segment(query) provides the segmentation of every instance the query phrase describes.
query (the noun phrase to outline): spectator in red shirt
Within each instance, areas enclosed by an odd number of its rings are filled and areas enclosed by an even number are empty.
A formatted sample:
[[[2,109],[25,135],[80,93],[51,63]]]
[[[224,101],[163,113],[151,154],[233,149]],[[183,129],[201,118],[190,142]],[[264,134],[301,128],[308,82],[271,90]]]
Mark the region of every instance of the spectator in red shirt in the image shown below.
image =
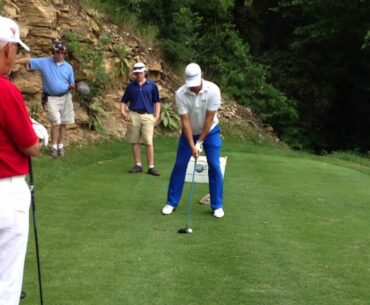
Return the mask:
[[[29,170],[28,158],[39,155],[39,143],[38,138],[34,130],[22,96],[18,88],[10,82],[7,76],[10,72],[16,58],[17,51],[22,47],[29,52],[29,48],[20,40],[18,25],[10,19],[0,16],[0,304],[19,305],[23,274],[23,270],[28,238],[30,193],[25,177]]]

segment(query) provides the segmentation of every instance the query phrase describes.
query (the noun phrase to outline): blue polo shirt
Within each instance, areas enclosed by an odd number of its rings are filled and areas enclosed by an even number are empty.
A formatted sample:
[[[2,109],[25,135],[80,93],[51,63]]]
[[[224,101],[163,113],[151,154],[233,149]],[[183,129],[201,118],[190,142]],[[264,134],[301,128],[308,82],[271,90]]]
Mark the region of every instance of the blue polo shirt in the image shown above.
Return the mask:
[[[160,102],[160,100],[158,88],[155,82],[151,80],[147,79],[146,82],[141,85],[138,84],[136,80],[130,82],[126,88],[123,96],[122,97],[121,102],[126,104],[129,103],[129,109],[132,111],[145,111],[149,113],[154,113],[154,103]]]
[[[31,58],[29,64],[31,70],[36,70],[42,72],[43,90],[50,96],[58,95],[68,92],[69,86],[75,82],[74,77],[73,69],[71,65],[65,61],[58,64],[55,62],[54,58]]]

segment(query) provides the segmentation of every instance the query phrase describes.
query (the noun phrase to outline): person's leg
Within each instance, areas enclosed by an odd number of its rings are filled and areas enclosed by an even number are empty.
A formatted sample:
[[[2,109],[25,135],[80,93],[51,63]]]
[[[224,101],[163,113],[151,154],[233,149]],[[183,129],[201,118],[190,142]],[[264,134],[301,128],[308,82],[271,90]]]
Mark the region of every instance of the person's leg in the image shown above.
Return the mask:
[[[64,149],[65,151],[64,145],[66,134],[66,125],[73,124],[75,123],[75,115],[72,100],[72,95],[69,91],[65,96],[59,98],[59,102],[61,103],[62,107],[60,108],[61,118],[61,123],[59,131],[59,135],[57,147],[59,157],[60,156],[64,156]]]
[[[141,148],[139,143],[132,143],[132,150],[136,166],[140,164],[141,167],[141,149]]]
[[[57,158],[58,155],[57,150],[57,146],[59,139],[60,134],[59,136],[61,122],[62,118],[61,113],[62,115],[62,109],[64,109],[64,102],[57,97],[54,97],[48,96],[48,101],[47,105],[48,117],[49,120],[52,125],[51,130],[51,135],[52,151],[51,153],[53,158]]]
[[[140,136],[141,122],[140,115],[137,113],[133,112],[129,112],[129,121],[127,124],[127,129],[125,137],[128,142],[131,143],[131,146],[135,164],[133,168],[128,171],[131,173],[138,173],[142,171],[141,157]]]
[[[220,163],[221,138],[219,128],[215,127],[217,129],[209,134],[205,139],[203,144],[205,152],[207,159],[208,167],[209,187],[211,208],[214,210],[223,207],[223,178]]]
[[[153,145],[145,145],[146,149],[146,155],[148,166],[149,168],[154,167],[154,149]]]
[[[51,130],[51,140],[53,147],[57,145],[59,140],[60,132],[60,126],[62,125],[52,125]]]
[[[168,204],[174,207],[178,205],[182,195],[187,166],[189,161],[191,157],[191,150],[184,135],[181,134],[177,150],[177,154],[175,164],[171,174],[167,197],[167,204]]]
[[[20,178],[14,178],[18,180],[9,181],[9,183],[4,183],[4,179],[0,179],[0,196],[1,200],[0,211],[0,305],[18,305],[20,299],[23,275],[24,264],[27,246],[29,219],[30,191],[25,181]]]
[[[60,126],[59,124],[59,132],[57,144],[60,145],[60,144],[63,145],[64,143],[66,131],[66,126],[65,124],[61,124]]]
[[[141,121],[141,143],[145,144],[146,146],[146,155],[148,168],[150,168],[154,167],[154,150],[153,139],[154,131],[155,119],[153,115],[151,114],[140,115]]]

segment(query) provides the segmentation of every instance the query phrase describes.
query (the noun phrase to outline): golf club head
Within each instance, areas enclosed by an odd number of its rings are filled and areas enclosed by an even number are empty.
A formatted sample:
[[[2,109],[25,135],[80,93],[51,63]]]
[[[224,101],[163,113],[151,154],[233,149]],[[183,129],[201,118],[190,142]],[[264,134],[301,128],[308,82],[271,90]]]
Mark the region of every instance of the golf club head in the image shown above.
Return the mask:
[[[183,234],[190,234],[192,233],[192,229],[187,227],[183,228],[182,228],[178,230],[178,233]]]
[[[90,90],[89,84],[88,86],[87,82],[83,81],[79,81],[76,85],[76,88],[77,92],[81,94],[82,95],[86,96],[90,95],[91,91]]]
[[[204,166],[201,164],[196,164],[195,167],[195,172],[200,173],[202,173],[204,170]]]

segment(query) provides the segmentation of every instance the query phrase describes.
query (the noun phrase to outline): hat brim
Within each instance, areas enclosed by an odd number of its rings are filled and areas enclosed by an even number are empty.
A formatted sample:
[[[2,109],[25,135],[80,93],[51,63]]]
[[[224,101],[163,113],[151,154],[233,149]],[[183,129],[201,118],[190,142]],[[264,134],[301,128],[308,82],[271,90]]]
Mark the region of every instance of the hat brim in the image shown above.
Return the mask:
[[[145,67],[144,67],[140,69],[136,69],[132,71],[133,74],[138,73],[145,72],[146,71]]]
[[[191,77],[192,78],[187,78],[185,82],[186,87],[199,87],[201,84],[202,78],[200,74],[199,76]]]
[[[26,51],[30,51],[30,48],[24,43],[20,40],[18,42]]]

